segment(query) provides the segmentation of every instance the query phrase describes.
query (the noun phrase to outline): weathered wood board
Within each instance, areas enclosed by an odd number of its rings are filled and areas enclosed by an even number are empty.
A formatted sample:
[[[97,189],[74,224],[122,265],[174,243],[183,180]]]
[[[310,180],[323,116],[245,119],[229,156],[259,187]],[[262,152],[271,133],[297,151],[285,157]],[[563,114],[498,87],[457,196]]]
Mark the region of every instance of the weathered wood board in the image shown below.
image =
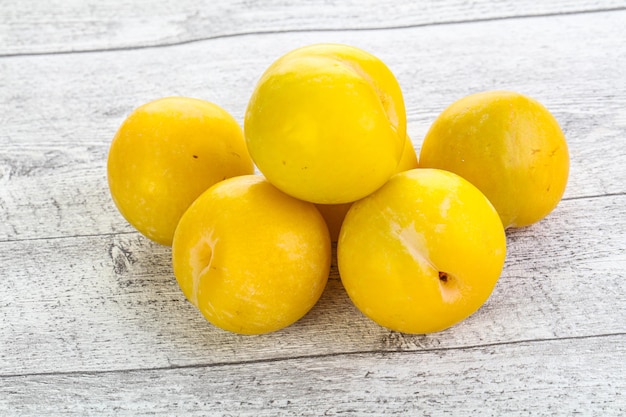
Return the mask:
[[[125,3],[117,1],[33,3],[0,1],[0,415],[384,415],[626,415],[626,155],[626,1],[485,2],[344,2],[330,1],[302,4],[275,0],[261,3],[238,1]],[[149,242],[124,221],[110,199],[106,179],[106,159],[110,141],[123,119],[139,104],[168,95],[192,96],[216,102],[242,123],[247,101],[261,72],[284,51],[315,42],[338,42],[356,45],[381,57],[397,76],[405,94],[409,133],[417,150],[435,116],[455,99],[480,90],[511,89],[533,96],[551,109],[563,128],[570,147],[571,173],[564,199],[550,216],[534,226],[508,232],[508,258],[501,278],[488,302],[469,319],[443,332],[427,335],[406,335],[387,330],[368,320],[349,302],[334,264],[328,285],[318,305],[297,324],[276,333],[254,337],[230,334],[210,326],[184,298],[172,275],[169,248]]]

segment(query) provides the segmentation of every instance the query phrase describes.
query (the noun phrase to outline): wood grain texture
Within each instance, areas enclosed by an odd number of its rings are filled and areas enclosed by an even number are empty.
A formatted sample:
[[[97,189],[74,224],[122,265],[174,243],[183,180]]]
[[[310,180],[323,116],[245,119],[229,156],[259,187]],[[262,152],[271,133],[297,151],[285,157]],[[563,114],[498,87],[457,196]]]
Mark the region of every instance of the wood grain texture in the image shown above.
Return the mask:
[[[171,48],[84,54],[5,58],[0,61],[8,88],[0,90],[2,132],[0,156],[0,240],[61,237],[131,231],[111,203],[106,183],[106,157],[112,137],[126,115],[134,108],[152,99],[169,95],[189,95],[219,103],[241,123],[249,97],[260,74],[281,53],[309,42],[343,42],[358,45],[380,56],[396,74],[403,89],[407,106],[409,132],[417,149],[435,116],[453,101],[465,95],[487,89],[513,89],[537,98],[555,114],[568,138],[572,162],[570,179],[565,199],[625,192],[626,176],[622,158],[608,158],[604,155],[625,156],[622,138],[626,135],[626,97],[618,92],[626,91],[626,60],[623,23],[626,12],[566,16],[392,30],[381,37],[379,31],[302,34],[280,34],[243,38],[229,38]]]
[[[113,0],[63,1],[37,2],[35,6],[31,1],[13,2],[2,0],[0,4],[0,56],[130,48],[169,45],[247,34],[308,31],[359,30],[363,29],[420,26],[447,23],[555,14],[563,14],[626,8],[625,0],[562,0],[546,2],[525,1],[476,1],[450,0],[438,2],[423,1],[403,2],[366,0],[289,2],[284,0],[273,0],[260,2],[219,0],[168,0],[131,2],[125,3]]]
[[[626,412],[624,373],[626,369],[626,335],[591,338],[538,341],[431,351],[336,355],[278,361],[264,361],[231,365],[98,373],[76,373],[61,375],[36,375],[0,379],[0,388],[6,395],[0,398],[0,411],[10,411],[23,416],[115,414],[121,416],[159,415],[214,416],[306,416],[427,415],[431,416],[578,415],[619,416]]]
[[[0,2],[0,416],[91,415],[503,415],[585,415],[614,416],[626,414],[626,168],[626,1],[493,2],[450,0],[439,2],[318,1],[305,4],[282,1],[161,1],[153,2],[89,1]],[[335,264],[321,301],[299,323],[267,336],[238,336],[214,328],[185,300],[172,275],[170,249],[147,241],[128,225],[111,202],[106,181],[106,158],[111,139],[124,118],[137,106],[160,96],[179,95],[198,97],[220,104],[241,123],[249,95],[262,72],[276,58],[294,47],[317,42],[341,42],[361,47],[381,57],[398,77],[407,103],[408,130],[416,149],[438,112],[463,95],[487,89],[511,89],[535,97],[553,111],[570,143],[571,173],[564,200],[550,216],[534,226],[508,232],[508,257],[502,276],[488,302],[470,318],[448,330],[431,335],[407,335],[380,328],[355,310],[342,287]]]
[[[0,328],[0,340],[11,341],[0,347],[0,376],[39,373],[117,370],[202,364],[215,364],[351,352],[446,349],[525,340],[582,337],[605,334],[623,334],[626,315],[623,281],[626,267],[626,196],[565,201],[549,219],[532,227],[508,233],[508,257],[503,274],[490,300],[474,315],[459,325],[440,333],[428,335],[405,335],[383,329],[362,316],[351,303],[342,287],[334,265],[329,285],[318,305],[300,322],[282,331],[262,336],[238,336],[214,328],[184,299],[171,272],[169,249],[149,242],[137,234],[128,234],[20,241],[0,243],[0,262],[5,290],[0,295],[2,321],[9,324]],[[595,213],[593,223],[588,217]]]

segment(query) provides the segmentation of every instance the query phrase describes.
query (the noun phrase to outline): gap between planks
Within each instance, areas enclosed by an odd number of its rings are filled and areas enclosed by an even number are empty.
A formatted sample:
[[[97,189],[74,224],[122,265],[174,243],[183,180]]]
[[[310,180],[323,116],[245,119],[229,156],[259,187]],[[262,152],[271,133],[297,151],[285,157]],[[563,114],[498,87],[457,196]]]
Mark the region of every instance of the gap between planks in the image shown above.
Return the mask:
[[[283,357],[236,361],[229,361],[210,363],[201,363],[184,365],[140,368],[80,371],[39,372],[7,374],[0,374],[0,379],[21,378],[44,376],[65,376],[88,375],[123,374],[142,372],[165,371],[173,370],[214,368],[294,361],[309,359],[315,359],[372,355],[414,355],[439,352],[475,350],[494,347],[505,346],[526,345],[555,342],[568,341],[591,340],[610,338],[620,338],[626,336],[626,332],[617,332],[603,334],[548,338],[523,339],[508,341],[461,346],[454,346],[439,348],[426,348],[419,350],[407,350],[397,349],[385,350],[381,349],[345,352],[341,352]]]
[[[626,11],[626,7],[614,7],[586,10],[578,10],[557,12],[528,14],[468,19],[462,19],[445,21],[409,24],[383,27],[325,28],[270,30],[263,30],[206,36],[169,42],[131,46],[123,46],[103,48],[88,48],[65,51],[55,51],[0,53],[0,58],[66,55],[88,53],[100,53],[149,49],[166,48],[220,39],[267,35],[298,33],[356,32],[390,30],[396,30],[438,26],[481,23],[499,21],[579,15],[616,12]]]
[[[66,236],[60,236],[34,237],[18,239],[8,239],[0,240],[0,245],[6,243],[26,242],[37,241],[46,241],[81,238],[89,238],[121,236],[139,234],[137,231],[133,230],[129,231],[105,233],[83,234],[70,235]],[[626,192],[619,192],[617,193],[611,193],[581,196],[576,196],[564,198],[561,200],[562,202],[569,201],[592,200],[603,198],[607,198],[625,196]]]

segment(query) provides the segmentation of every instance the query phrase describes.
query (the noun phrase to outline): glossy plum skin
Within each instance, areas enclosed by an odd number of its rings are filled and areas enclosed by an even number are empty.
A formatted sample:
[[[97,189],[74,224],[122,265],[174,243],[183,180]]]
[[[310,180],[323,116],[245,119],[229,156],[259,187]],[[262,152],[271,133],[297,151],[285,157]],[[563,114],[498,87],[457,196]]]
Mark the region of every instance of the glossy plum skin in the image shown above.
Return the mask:
[[[359,310],[378,324],[393,330],[406,333],[429,333],[443,330],[468,317],[486,302],[501,274],[506,254],[506,236],[498,214],[485,196],[472,184],[455,174],[443,170],[418,168],[394,175],[385,185],[371,195],[354,203],[348,212],[342,226],[337,247],[338,266],[342,282],[349,296]]]
[[[114,202],[125,219],[146,237],[163,245],[171,245],[175,229],[182,214],[201,193],[217,182],[234,176],[252,174],[254,167],[245,145],[242,129],[231,115],[215,104],[202,100],[184,97],[166,97],[144,104],[133,111],[124,121],[117,132],[110,147],[107,166],[109,189]]]
[[[488,91],[467,96],[452,104],[439,115],[429,130],[422,144],[419,160],[419,167],[444,169],[458,174],[479,188],[490,200],[500,215],[504,228],[528,226],[544,218],[557,206],[565,191],[569,173],[569,153],[565,137],[556,119],[542,104],[531,98],[515,92],[505,91]]]
[[[406,116],[402,92],[394,75],[380,59],[355,47],[336,44],[318,44],[299,48],[284,55],[271,64],[261,77],[249,101],[245,116],[244,129],[248,148],[257,167],[272,184],[286,193],[300,199],[320,204],[338,204],[352,202],[369,194],[386,182],[394,172],[400,159],[406,134]]]
[[[331,249],[328,231],[324,221],[314,204],[296,199],[281,192],[259,175],[247,175],[225,180],[215,185],[202,194],[183,215],[176,230],[172,250],[173,269],[178,283],[187,298],[209,322],[222,329],[241,334],[258,334],[277,331],[299,320],[316,304],[324,289],[329,275]]]

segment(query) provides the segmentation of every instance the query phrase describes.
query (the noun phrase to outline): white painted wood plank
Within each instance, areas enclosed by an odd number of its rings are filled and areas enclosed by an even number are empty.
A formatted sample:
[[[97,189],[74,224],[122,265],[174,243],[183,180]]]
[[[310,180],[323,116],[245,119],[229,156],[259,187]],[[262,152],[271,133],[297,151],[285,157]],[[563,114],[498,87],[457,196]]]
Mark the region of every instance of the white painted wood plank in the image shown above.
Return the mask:
[[[265,416],[412,415],[449,416],[558,415],[562,416],[581,415],[616,416],[626,414],[626,335],[604,337],[527,342],[453,349],[438,349],[415,352],[338,355],[226,365],[104,373],[75,373],[63,375],[31,375],[0,379],[0,413],[25,416],[114,414],[120,416],[166,415],[205,416],[212,415]]]
[[[169,249],[148,242],[137,234],[33,240],[0,243],[0,263],[3,289],[0,296],[0,366],[0,377],[19,374],[115,370],[224,363],[352,352],[443,349],[527,340],[577,337],[624,332],[626,320],[624,273],[626,269],[626,195],[565,201],[549,219],[534,226],[509,233],[509,254],[502,277],[487,304],[473,316],[457,326],[438,334],[409,336],[385,330],[362,316],[351,304],[340,283],[334,266],[328,287],[318,305],[300,322],[282,331],[262,336],[240,336],[221,331],[208,324],[184,298],[178,289],[171,271]]]
[[[624,1],[488,2],[324,2],[312,7],[271,0],[256,9],[251,2],[151,2],[150,8],[110,1],[37,3],[0,1],[0,70],[0,415],[301,415],[378,414],[471,415],[544,414],[625,415],[626,231],[626,149],[623,145],[626,132],[626,11],[568,15],[578,10],[624,8]],[[572,151],[572,173],[565,199],[548,219],[532,227],[508,233],[509,257],[502,277],[488,303],[468,320],[440,334],[410,336],[387,331],[367,320],[350,304],[333,267],[329,286],[318,306],[297,325],[270,335],[247,337],[222,332],[208,325],[182,296],[171,274],[169,249],[151,243],[134,232],[116,212],[109,199],[104,169],[109,140],[130,109],[152,98],[174,94],[196,96],[220,103],[241,122],[247,99],[258,76],[276,56],[304,43],[345,41],[381,56],[398,76],[407,98],[409,130],[416,147],[437,113],[458,97],[483,89],[510,88],[535,96],[553,111],[565,129]],[[164,48],[41,56],[6,56],[76,50],[122,48],[210,39]],[[559,12],[562,16],[496,20],[505,17]],[[349,31],[337,29],[411,26],[390,30]],[[239,37],[245,31],[297,31]],[[482,22],[438,24],[478,19]]]
[[[565,198],[624,193],[626,181],[624,138],[626,134],[626,33],[623,24],[626,12],[615,12],[413,28],[381,31],[283,34],[223,39],[168,48],[84,54],[6,58],[0,60],[4,82],[0,88],[0,240],[128,232],[132,230],[118,214],[110,201],[105,176],[106,157],[110,141],[125,116],[135,107],[154,98],[170,95],[189,95],[217,102],[242,122],[248,98],[261,72],[280,54],[303,44],[318,42],[342,42],[357,45],[382,57],[397,75],[405,93],[410,132],[416,147],[438,113],[453,101],[472,92],[498,88],[518,90],[542,101],[560,121],[570,144],[572,167]]]
[[[625,0],[562,0],[546,2],[525,1],[476,1],[450,0],[434,2],[424,1],[407,2],[364,0],[291,2],[276,0],[259,2],[219,0],[165,0],[146,2],[132,2],[81,0],[41,2],[0,0],[0,55],[47,53],[65,51],[79,51],[183,43],[203,39],[248,34],[290,31],[403,27],[473,20],[498,19],[519,16],[528,16],[626,8]]]

